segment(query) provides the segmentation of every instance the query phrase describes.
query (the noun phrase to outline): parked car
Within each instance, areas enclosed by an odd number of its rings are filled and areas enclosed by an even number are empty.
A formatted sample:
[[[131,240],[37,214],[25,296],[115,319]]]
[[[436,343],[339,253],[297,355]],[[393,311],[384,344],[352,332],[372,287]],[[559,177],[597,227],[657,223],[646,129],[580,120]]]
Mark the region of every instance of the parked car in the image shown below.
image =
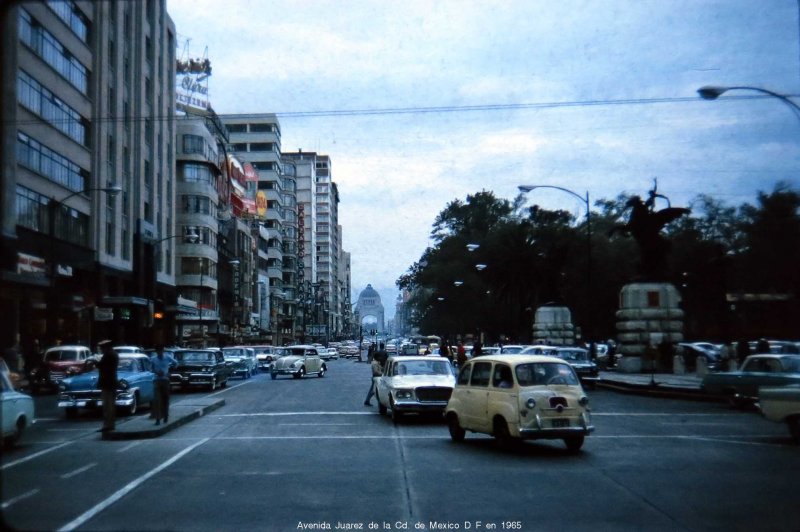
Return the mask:
[[[16,391],[12,384],[7,371],[0,371],[0,402],[2,406],[1,416],[2,428],[2,438],[4,443],[10,446],[16,444],[25,432],[34,422],[34,402],[32,396]]]
[[[33,371],[31,387],[34,392],[44,389],[57,390],[60,382],[65,378],[88,371],[94,368],[94,364],[97,360],[88,347],[77,345],[62,345],[50,347],[45,351],[41,365]]]
[[[500,354],[518,354],[522,352],[527,346],[523,345],[515,345],[511,344],[509,345],[505,345],[500,348]]]
[[[446,358],[439,356],[392,356],[387,359],[382,376],[374,377],[375,390],[379,412],[384,415],[390,409],[393,421],[398,422],[406,413],[443,413],[452,392],[455,382],[455,376],[452,366]]]
[[[141,353],[120,354],[117,371],[118,377],[118,383],[115,404],[124,414],[131,415],[136,413],[141,406],[150,406],[154,398],[154,378],[149,357]],[[92,409],[97,409],[102,406],[101,391],[98,386],[99,371],[96,368],[92,371],[64,379],[59,385],[58,407],[63,409],[67,418],[75,417],[81,408]]]
[[[123,346],[114,346],[113,349],[116,353],[120,355],[124,354],[139,353],[147,353],[142,347],[136,346],[125,345]]]
[[[526,346],[519,354],[532,355],[537,355],[554,356],[557,349],[556,346],[540,344]]]
[[[5,373],[8,377],[12,385],[12,388],[18,391],[20,391],[28,385],[29,383],[24,374],[20,372],[11,370],[4,359],[0,357],[0,372]]]
[[[255,351],[258,369],[262,371],[269,371],[273,362],[282,355],[282,348],[269,345],[262,345],[258,346],[251,346]]]
[[[733,407],[741,407],[751,403],[758,399],[758,391],[760,387],[767,387],[782,386],[792,384],[800,384],[800,355],[758,354],[746,358],[740,370],[731,372],[710,373],[705,376],[700,387],[708,393],[726,396]]]
[[[580,347],[560,347],[555,350],[555,356],[564,360],[570,364],[575,370],[582,384],[589,388],[595,388],[596,384],[599,379],[598,366],[591,358],[588,350]]]
[[[323,377],[327,369],[325,362],[323,361],[317,348],[311,345],[295,345],[286,347],[284,352],[284,356],[275,361],[271,369],[271,375],[272,379],[276,379],[278,375],[291,375],[295,378],[301,378],[309,374],[315,374],[319,377]]]
[[[559,358],[534,355],[488,355],[469,360],[459,372],[456,384],[447,406],[445,415],[452,440],[456,442],[463,441],[466,431],[492,434],[503,447],[516,440],[539,439],[562,439],[569,451],[576,452],[583,446],[585,436],[593,431],[589,401],[572,366]]]
[[[232,364],[232,376],[240,376],[244,379],[250,378],[257,370],[257,361],[255,351],[252,347],[240,346],[234,347],[226,347],[222,349],[224,359]]]
[[[759,410],[764,417],[775,422],[786,423],[790,434],[795,442],[800,444],[800,385],[789,385],[791,386],[771,387],[763,387],[759,389],[759,400],[758,404]]]
[[[226,362],[220,349],[186,349],[174,351],[174,357],[179,364],[170,371],[170,377],[171,385],[184,388],[199,387],[204,387],[212,391],[218,387],[225,387],[233,372],[232,363]]]
[[[337,359],[338,361],[339,356],[337,348],[333,347],[324,348],[320,351],[320,355],[323,360],[328,360]]]
[[[704,342],[682,342],[677,344],[676,354],[681,355],[683,359],[686,369],[693,372],[697,366],[697,360],[701,358],[705,359],[706,365],[710,370],[721,369],[721,351],[714,349],[712,345]]]

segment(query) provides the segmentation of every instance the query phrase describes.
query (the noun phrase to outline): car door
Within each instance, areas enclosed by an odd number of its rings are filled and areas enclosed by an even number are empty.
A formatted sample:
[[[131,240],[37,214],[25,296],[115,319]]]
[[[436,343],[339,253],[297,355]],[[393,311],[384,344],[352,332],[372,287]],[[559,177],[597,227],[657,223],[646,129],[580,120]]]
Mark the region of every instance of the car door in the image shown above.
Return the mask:
[[[149,401],[154,399],[154,374],[153,374],[150,360],[144,358],[137,361],[138,363],[138,370],[137,379],[139,383],[141,398],[143,402]]]
[[[316,373],[320,371],[321,365],[321,358],[318,352],[315,348],[305,350],[305,359],[304,364],[306,368],[306,373]]]
[[[374,377],[375,387],[375,391],[378,402],[388,407],[389,405],[389,380],[392,373],[395,361],[391,360],[385,364],[382,375],[378,377]]]
[[[464,422],[463,426],[482,432],[489,432],[491,428],[491,423],[488,419],[488,400],[489,392],[488,388],[490,381],[492,366],[492,362],[475,362],[472,366],[472,371],[469,384],[465,389],[462,396],[462,403],[464,406]]]

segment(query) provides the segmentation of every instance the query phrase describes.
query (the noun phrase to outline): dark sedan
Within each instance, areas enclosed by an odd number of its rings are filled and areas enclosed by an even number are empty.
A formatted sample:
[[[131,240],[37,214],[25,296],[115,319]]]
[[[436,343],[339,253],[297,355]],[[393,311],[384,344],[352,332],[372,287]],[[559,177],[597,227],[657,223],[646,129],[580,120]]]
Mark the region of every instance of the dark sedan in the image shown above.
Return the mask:
[[[709,393],[726,396],[734,407],[740,407],[757,400],[759,387],[768,387],[783,386],[791,384],[800,384],[800,355],[757,354],[749,356],[745,361],[739,371],[728,372],[710,373],[705,376],[701,385],[702,389]]]
[[[172,386],[179,386],[183,388],[200,387],[205,387],[212,391],[218,387],[225,387],[233,372],[232,363],[225,360],[221,351],[217,349],[198,349],[190,350],[177,350],[173,353],[178,365],[170,371],[170,378]]]

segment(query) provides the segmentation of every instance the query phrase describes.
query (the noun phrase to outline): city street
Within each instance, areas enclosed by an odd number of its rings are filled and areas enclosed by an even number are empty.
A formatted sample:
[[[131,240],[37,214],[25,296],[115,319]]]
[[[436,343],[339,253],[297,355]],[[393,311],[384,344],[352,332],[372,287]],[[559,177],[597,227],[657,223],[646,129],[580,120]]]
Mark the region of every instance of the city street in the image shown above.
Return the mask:
[[[785,427],[765,420],[753,411],[735,411],[722,404],[623,395],[603,390],[589,391],[596,430],[577,455],[568,454],[562,442],[526,442],[509,451],[500,450],[488,436],[468,434],[464,443],[452,443],[442,421],[408,417],[398,426],[363,404],[371,373],[367,364],[344,360],[330,361],[324,378],[272,379],[266,374],[230,382],[227,388],[213,392],[227,401],[221,409],[155,439],[127,441],[102,441],[98,432],[102,419],[89,413],[67,421],[55,406],[55,395],[37,396],[37,423],[18,446],[2,454],[2,509],[6,526],[24,530],[290,530],[314,529],[413,530],[448,529],[471,530],[797,530],[800,514],[797,502],[797,480],[800,476],[800,448],[792,444]],[[175,393],[173,403],[186,396]]]

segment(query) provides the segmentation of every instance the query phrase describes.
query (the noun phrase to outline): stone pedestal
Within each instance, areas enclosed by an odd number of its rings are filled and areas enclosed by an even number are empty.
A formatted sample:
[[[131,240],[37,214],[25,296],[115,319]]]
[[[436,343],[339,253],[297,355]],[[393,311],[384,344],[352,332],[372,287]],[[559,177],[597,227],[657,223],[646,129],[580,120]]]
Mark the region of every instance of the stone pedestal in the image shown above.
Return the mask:
[[[571,312],[567,307],[559,306],[544,306],[537,309],[535,315],[535,321],[533,327],[533,341],[537,344],[547,344],[557,346],[567,346],[574,345],[575,338],[574,327],[571,320]]]
[[[679,292],[672,284],[651,282],[652,283],[632,283],[624,286],[620,292],[620,310],[616,312],[618,352],[623,355],[618,367],[620,371],[630,373],[641,372],[643,364],[642,358],[649,344],[656,349],[663,341],[673,345],[683,340],[683,311],[679,306],[681,299]],[[649,359],[646,364],[654,364]]]

